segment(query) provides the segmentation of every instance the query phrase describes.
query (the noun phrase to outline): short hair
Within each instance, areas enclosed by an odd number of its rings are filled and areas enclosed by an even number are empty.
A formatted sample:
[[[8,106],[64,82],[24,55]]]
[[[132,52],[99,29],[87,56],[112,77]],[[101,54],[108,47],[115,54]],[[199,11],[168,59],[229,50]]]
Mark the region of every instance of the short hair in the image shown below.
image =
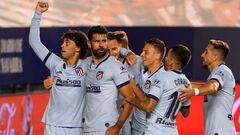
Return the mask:
[[[213,46],[215,50],[219,51],[223,57],[223,60],[225,60],[225,58],[226,58],[228,54],[230,49],[229,45],[225,42],[221,40],[219,40],[211,39],[210,41],[209,39],[209,44]]]
[[[145,45],[148,44],[152,45],[156,50],[160,52],[162,58],[166,57],[165,56],[166,51],[166,47],[164,41],[161,40],[157,38],[152,38],[150,39],[146,41],[145,40]]]
[[[73,30],[69,30],[64,33],[63,34],[62,39],[66,38],[74,41],[76,45],[76,46],[80,48],[80,59],[84,58],[87,52],[88,47],[88,43],[89,43],[88,39],[85,33],[81,31]]]
[[[106,28],[107,27],[105,27],[101,25],[96,25],[98,26],[93,26],[90,28],[89,28],[88,32],[87,36],[88,34],[88,38],[91,42],[93,35],[94,34],[106,34],[106,36],[108,32]]]
[[[175,58],[176,58],[180,65],[182,70],[187,64],[188,64],[191,58],[191,52],[188,47],[184,46],[186,45],[179,44],[177,45],[176,45],[170,48],[171,49],[172,49],[173,54]]]
[[[113,32],[108,32],[107,36],[108,38],[108,40],[117,40],[117,42],[121,44],[122,42],[122,38],[125,36],[122,34],[116,34]]]
[[[117,40],[118,43],[122,45],[122,47],[128,49],[128,39],[126,38],[124,38],[124,34],[120,33],[110,32],[108,32],[108,37],[107,35],[109,41],[110,40]]]

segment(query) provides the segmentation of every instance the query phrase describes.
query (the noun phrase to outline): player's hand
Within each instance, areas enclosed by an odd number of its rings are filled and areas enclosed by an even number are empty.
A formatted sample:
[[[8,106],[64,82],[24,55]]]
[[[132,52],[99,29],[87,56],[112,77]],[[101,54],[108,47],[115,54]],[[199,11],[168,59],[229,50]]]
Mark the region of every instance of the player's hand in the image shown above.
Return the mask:
[[[36,11],[37,10],[42,13],[43,13],[48,10],[49,6],[48,2],[38,2],[36,7]]]
[[[119,135],[120,131],[121,128],[120,128],[115,125],[110,127],[109,127],[106,132],[106,135]]]
[[[52,77],[48,76],[47,79],[46,79],[43,81],[44,87],[46,90],[50,90],[52,88],[53,84],[54,81]]]
[[[129,52],[126,58],[128,64],[132,66],[132,65],[136,64],[137,59],[135,53],[131,52]]]
[[[194,89],[193,91],[190,87],[185,88],[187,89],[181,90],[179,91],[183,93],[178,96],[180,97],[178,97],[180,102],[184,102],[191,98],[191,97],[195,95]]]

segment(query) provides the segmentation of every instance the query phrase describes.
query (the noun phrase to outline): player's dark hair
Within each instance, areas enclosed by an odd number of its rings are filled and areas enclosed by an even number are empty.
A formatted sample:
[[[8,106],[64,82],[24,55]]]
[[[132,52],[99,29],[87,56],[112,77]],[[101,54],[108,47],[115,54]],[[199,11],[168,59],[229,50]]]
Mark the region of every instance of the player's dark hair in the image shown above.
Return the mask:
[[[76,45],[76,46],[80,48],[80,53],[79,55],[80,59],[84,58],[87,52],[88,47],[88,43],[89,43],[88,39],[85,33],[81,31],[73,30],[68,30],[68,31],[64,33],[62,37],[63,39],[66,38],[74,41]]]
[[[209,45],[210,43],[214,48],[216,50],[220,52],[223,57],[222,61],[223,60],[225,60],[225,58],[226,58],[228,54],[230,49],[228,44],[225,42],[221,40],[216,40],[212,39],[209,41]]]
[[[87,33],[88,37],[88,38],[91,42],[93,35],[94,34],[106,34],[106,36],[108,32],[106,28],[107,27],[105,27],[101,25],[99,25],[91,27],[88,31],[88,35]]]
[[[165,57],[166,49],[165,43],[161,40],[157,38],[151,38],[153,39],[148,39],[150,40],[145,41],[145,45],[148,44],[152,45],[154,48],[160,52],[162,58],[164,58]]]
[[[184,46],[186,45],[179,44],[170,48],[172,51],[174,56],[177,60],[179,63],[181,67],[181,69],[182,69],[188,64],[191,58],[191,52],[188,47]]]

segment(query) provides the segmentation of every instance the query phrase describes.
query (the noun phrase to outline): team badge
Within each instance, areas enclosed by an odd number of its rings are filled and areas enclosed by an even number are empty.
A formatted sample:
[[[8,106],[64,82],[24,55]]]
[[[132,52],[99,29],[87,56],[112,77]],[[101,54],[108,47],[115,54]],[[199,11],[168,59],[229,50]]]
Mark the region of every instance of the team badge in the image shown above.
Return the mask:
[[[151,85],[151,81],[149,80],[147,80],[144,85],[145,89],[149,89]]]
[[[78,76],[82,76],[84,73],[84,72],[82,68],[83,67],[77,67],[76,69],[75,67],[75,71]]]
[[[97,80],[101,80],[103,76],[103,71],[98,71],[96,77]]]

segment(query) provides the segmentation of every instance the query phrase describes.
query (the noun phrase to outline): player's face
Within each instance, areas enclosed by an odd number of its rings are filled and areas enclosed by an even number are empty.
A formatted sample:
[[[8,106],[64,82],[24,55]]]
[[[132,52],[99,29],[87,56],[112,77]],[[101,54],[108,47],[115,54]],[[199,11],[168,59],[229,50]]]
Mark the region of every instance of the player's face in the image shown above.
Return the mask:
[[[121,46],[117,41],[118,40],[109,40],[107,46],[108,44],[108,49],[111,56],[113,56],[117,59],[119,59]]]
[[[216,58],[216,54],[215,54],[213,46],[209,44],[204,51],[201,56],[202,60],[202,63],[204,68],[208,68],[215,60]]]
[[[64,38],[63,42],[61,46],[61,52],[62,58],[68,60],[72,58],[74,57],[72,56],[79,55],[80,48],[77,47],[74,41],[67,38]]]
[[[107,44],[107,35],[105,34],[93,34],[92,40],[90,41],[91,43],[91,49],[93,53],[93,55],[97,58],[102,58],[107,55],[108,51]]]
[[[148,68],[152,65],[155,64],[153,63],[160,60],[158,58],[157,60],[156,54],[157,56],[157,52],[154,47],[150,44],[145,44],[145,45],[142,51],[141,55],[143,62],[144,66]]]

